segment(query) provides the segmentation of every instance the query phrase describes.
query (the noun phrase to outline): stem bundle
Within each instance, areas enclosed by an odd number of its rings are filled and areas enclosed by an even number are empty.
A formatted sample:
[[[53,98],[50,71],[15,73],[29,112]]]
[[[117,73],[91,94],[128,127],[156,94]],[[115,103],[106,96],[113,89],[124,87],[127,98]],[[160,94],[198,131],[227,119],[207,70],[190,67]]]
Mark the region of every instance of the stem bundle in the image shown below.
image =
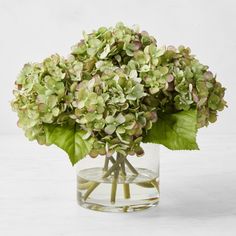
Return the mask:
[[[120,173],[123,180],[123,189],[124,197],[125,199],[129,199],[131,195],[130,192],[130,188],[129,183],[126,183],[126,166],[136,177],[138,174],[138,172],[134,167],[127,159],[126,157],[119,153],[117,153],[117,155],[116,159],[113,157],[106,157],[105,160],[103,169],[104,171],[103,178],[106,178],[112,175],[112,181],[111,192],[110,201],[113,205],[116,201],[117,188],[119,181],[119,175]],[[98,187],[100,183],[96,182],[90,182],[90,184],[85,193],[83,197],[85,201],[86,200],[94,190]],[[137,184],[143,187],[156,187],[159,191],[158,184],[155,180],[150,182],[145,183],[141,184]],[[111,161],[112,165],[109,169],[109,162]]]

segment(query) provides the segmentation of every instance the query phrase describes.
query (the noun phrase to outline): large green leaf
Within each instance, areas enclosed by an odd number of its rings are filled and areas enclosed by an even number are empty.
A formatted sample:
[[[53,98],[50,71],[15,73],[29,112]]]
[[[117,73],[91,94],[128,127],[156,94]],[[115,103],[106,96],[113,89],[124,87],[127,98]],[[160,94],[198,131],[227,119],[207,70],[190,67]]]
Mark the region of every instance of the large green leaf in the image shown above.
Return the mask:
[[[48,145],[54,144],[65,151],[69,156],[70,160],[73,166],[76,163],[88,154],[92,148],[93,138],[91,138],[84,140],[83,137],[84,136],[86,132],[77,128],[76,129],[76,125],[73,127],[66,125],[62,126],[58,125],[45,125],[46,141]]]
[[[178,112],[173,114],[158,114],[158,122],[154,123],[151,129],[144,138],[144,142],[156,143],[161,144],[172,150],[199,150],[196,140],[197,126],[196,128],[197,120],[197,111],[194,109],[190,109],[192,110]]]

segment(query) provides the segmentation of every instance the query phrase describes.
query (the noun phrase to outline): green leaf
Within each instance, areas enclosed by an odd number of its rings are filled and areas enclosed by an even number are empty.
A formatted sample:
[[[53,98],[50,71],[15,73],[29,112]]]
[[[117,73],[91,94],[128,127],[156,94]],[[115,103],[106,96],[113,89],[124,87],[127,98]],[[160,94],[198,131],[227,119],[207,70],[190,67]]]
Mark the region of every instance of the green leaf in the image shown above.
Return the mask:
[[[196,140],[197,126],[196,128],[197,120],[197,111],[194,109],[190,109],[192,110],[178,112],[173,114],[162,114],[158,115],[158,122],[154,123],[151,129],[144,138],[144,142],[156,143],[161,144],[172,150],[199,150]]]
[[[87,132],[83,130],[79,130],[75,124],[73,127],[66,125],[62,126],[58,125],[45,125],[44,128],[46,135],[46,143],[49,145],[54,144],[65,151],[69,156],[70,160],[73,166],[76,163],[88,154],[92,148],[92,145],[94,140],[95,139],[91,138],[85,140],[82,138],[86,133]]]

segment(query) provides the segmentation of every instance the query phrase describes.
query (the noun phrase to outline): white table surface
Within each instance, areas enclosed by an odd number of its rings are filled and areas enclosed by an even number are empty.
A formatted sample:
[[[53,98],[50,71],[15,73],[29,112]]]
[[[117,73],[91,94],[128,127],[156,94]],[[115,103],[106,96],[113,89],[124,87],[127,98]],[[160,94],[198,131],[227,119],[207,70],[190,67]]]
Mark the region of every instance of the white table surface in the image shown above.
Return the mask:
[[[123,214],[115,213],[101,213],[83,209],[77,205],[75,194],[75,171],[71,166],[64,153],[55,147],[49,147],[40,146],[33,142],[29,142],[22,136],[0,136],[0,236],[44,236],[105,235],[158,235],[163,236],[182,235],[194,236],[205,235],[236,235],[236,150],[235,146],[236,136],[220,135],[199,137],[201,151],[193,152],[172,152],[162,147],[161,154],[161,201],[159,206],[150,210],[134,213]]]

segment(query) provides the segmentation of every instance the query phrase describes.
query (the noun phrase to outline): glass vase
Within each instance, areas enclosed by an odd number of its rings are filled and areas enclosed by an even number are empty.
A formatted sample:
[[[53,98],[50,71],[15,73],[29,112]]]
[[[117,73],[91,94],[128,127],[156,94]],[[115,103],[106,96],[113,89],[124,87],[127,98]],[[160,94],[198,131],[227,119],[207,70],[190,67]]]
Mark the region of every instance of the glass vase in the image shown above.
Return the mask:
[[[77,200],[79,205],[85,208],[99,211],[114,212],[129,212],[142,210],[158,205],[160,195],[159,188],[159,145],[155,144],[143,144],[142,146],[144,150],[144,155],[140,157],[134,156],[129,156],[125,157],[120,154],[116,154],[110,157],[101,156],[95,157],[97,158],[86,157],[78,163],[76,167],[77,177]]]

